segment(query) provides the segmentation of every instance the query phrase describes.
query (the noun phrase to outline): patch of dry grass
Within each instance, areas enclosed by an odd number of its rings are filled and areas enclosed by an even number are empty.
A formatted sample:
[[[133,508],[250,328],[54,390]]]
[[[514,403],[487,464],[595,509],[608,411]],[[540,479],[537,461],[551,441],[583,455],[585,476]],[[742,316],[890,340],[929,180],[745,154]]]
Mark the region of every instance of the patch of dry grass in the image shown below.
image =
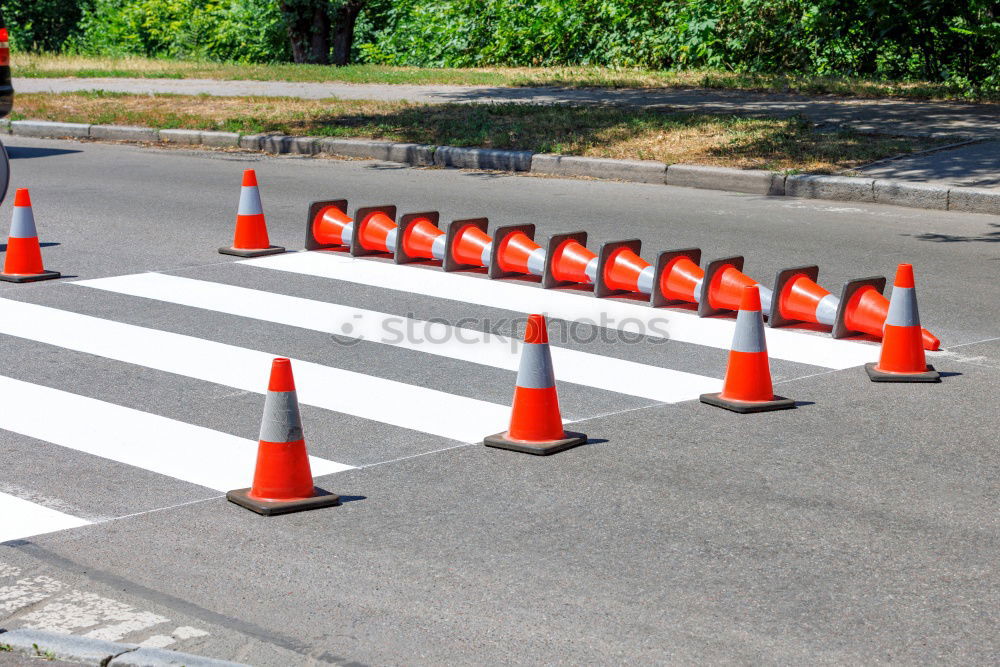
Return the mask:
[[[232,131],[245,133],[282,132],[286,134],[367,138],[442,145],[490,147],[578,155],[815,172],[839,171],[892,155],[926,149],[947,143],[948,139],[898,137],[847,132],[819,132],[804,118],[755,118],[636,109],[628,107],[602,107],[511,104],[485,105],[444,104],[429,105],[401,102],[126,94],[95,92],[91,93],[19,95],[14,119],[27,118],[55,121]]]
[[[285,64],[259,65],[154,59],[138,57],[113,58],[49,54],[15,53],[12,57],[12,72],[15,77],[130,77],[157,78],[206,78],[210,79],[403,84],[428,84],[637,88],[707,88],[812,94],[827,94],[866,98],[902,98],[906,99],[1000,101],[1000,94],[993,93],[971,98],[961,87],[942,83],[880,81],[846,78],[761,74],[744,74],[713,70],[698,70],[681,72],[584,66],[527,68],[429,68],[358,65],[343,67]]]

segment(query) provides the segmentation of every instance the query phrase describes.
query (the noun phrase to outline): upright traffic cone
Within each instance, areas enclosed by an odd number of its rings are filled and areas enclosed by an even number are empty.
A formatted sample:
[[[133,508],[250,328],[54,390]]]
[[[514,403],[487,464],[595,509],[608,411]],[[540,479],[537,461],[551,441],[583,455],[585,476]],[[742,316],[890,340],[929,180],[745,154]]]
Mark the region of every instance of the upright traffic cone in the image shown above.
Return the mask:
[[[352,226],[352,235],[350,241],[350,252],[352,256],[362,256],[379,253],[390,253],[394,251],[396,243],[397,225],[395,221],[396,211],[396,206],[377,206],[360,208],[355,212],[354,219],[357,223]]]
[[[432,259],[442,261],[445,256],[445,233],[438,227],[440,215],[437,211],[405,214],[401,217],[395,238],[394,261],[399,264],[408,263],[422,259]]]
[[[0,280],[17,283],[31,282],[59,278],[60,273],[44,269],[28,188],[16,189],[12,220],[3,269],[0,273]]]
[[[793,400],[774,395],[769,366],[758,285],[744,286],[736,322],[735,331],[722,392],[700,395],[700,401],[740,413],[758,412],[794,408],[796,404]]]
[[[535,224],[521,224],[498,227],[494,231],[488,268],[488,276],[492,279],[504,278],[515,275],[533,275],[541,277],[544,272],[546,252],[542,247],[534,241]]]
[[[586,247],[587,235],[585,231],[557,234],[549,238],[543,272],[543,287],[552,288],[572,284],[592,284],[597,280],[599,257]]]
[[[219,248],[219,253],[244,257],[256,257],[286,252],[284,247],[270,245],[265,218],[262,207],[256,175],[253,169],[244,170],[237,214],[234,238],[232,246]]]
[[[463,269],[489,267],[492,248],[492,240],[486,233],[488,222],[487,218],[471,219],[455,220],[450,225],[446,234],[445,247],[445,255],[442,268],[446,271],[454,271]]]
[[[832,334],[834,338],[842,338],[858,333],[864,333],[881,339],[890,307],[889,300],[882,294],[885,284],[885,278],[880,276],[853,280],[844,285],[838,304]],[[924,350],[940,350],[940,341],[931,331],[921,328],[921,337]]]
[[[940,382],[940,374],[926,363],[917,303],[912,265],[900,264],[897,269],[887,317],[885,323],[879,362],[866,364],[865,369],[873,382]]]
[[[322,491],[314,487],[299,414],[298,404],[290,359],[277,357],[273,361],[260,432],[257,460],[252,487],[230,491],[225,495],[229,501],[263,515],[274,515],[338,505],[340,501],[339,496]]]
[[[588,437],[584,434],[564,431],[559,407],[544,315],[532,314],[528,319],[514,396],[511,421],[508,431],[487,437],[483,440],[486,446],[539,455],[553,454],[585,443]]]

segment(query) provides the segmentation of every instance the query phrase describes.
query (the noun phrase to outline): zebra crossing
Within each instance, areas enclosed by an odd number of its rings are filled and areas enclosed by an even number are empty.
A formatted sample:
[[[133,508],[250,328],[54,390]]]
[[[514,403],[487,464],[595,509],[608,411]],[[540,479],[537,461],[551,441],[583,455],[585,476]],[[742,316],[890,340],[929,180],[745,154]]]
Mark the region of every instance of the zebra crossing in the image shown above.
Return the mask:
[[[657,339],[662,346],[691,346],[719,360],[710,367],[677,369],[647,352],[640,362],[579,341],[556,342],[552,351],[568,423],[632,408],[685,401],[720,389],[725,353],[732,339],[733,321],[728,318],[700,318],[684,310],[656,309],[627,300],[599,299],[571,291],[546,290],[522,281],[490,281],[485,277],[326,252],[299,252],[222,264],[202,272],[142,273],[61,283],[33,293],[4,292],[0,299],[0,340],[17,343],[17,363],[0,372],[0,440],[19,437],[45,444],[16,450],[0,447],[0,490],[11,472],[32,470],[32,456],[47,452],[49,470],[60,465],[51,452],[66,452],[64,483],[45,488],[60,506],[0,491],[0,543],[83,526],[115,517],[92,511],[68,512],[76,495],[98,482],[82,472],[84,460],[114,466],[122,480],[141,473],[178,488],[171,501],[212,497],[249,483],[256,455],[254,409],[259,410],[273,356],[292,357],[300,402],[308,410],[306,428],[313,474],[317,477],[478,441],[505,428],[520,346],[515,336],[483,329],[477,318],[544,312],[551,318]],[[770,357],[786,378],[860,365],[877,357],[876,345],[786,329],[767,330]],[[176,400],[152,408],[140,390],[129,393],[130,406],[107,394],[107,364],[119,373],[154,377],[165,385],[148,387],[149,394],[176,396]],[[36,359],[71,359],[87,382],[34,381],[21,371]],[[250,423],[238,433],[206,423],[208,413],[229,408],[226,399],[202,399],[207,387],[225,388],[239,405],[238,419]],[[389,296],[401,302],[469,317],[466,322],[401,315],[388,306]],[[309,298],[298,295],[286,285],[292,278],[313,288]],[[260,331],[256,344],[234,344],[233,335]],[[346,339],[351,343],[315,348],[316,337]],[[58,305],[45,305],[45,295],[59,295]],[[123,513],[143,510],[122,500]],[[364,288],[345,297],[346,286]],[[399,333],[418,328],[419,338]]]

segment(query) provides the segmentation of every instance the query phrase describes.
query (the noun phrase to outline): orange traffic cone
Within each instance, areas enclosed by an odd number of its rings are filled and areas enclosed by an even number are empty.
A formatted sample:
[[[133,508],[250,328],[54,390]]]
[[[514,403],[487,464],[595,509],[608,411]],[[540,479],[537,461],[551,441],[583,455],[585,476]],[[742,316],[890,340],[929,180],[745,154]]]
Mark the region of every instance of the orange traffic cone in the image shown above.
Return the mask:
[[[40,247],[31,206],[29,189],[16,189],[12,220],[3,269],[0,273],[0,280],[17,283],[29,282],[59,278],[61,273],[44,270]]]
[[[702,394],[699,399],[705,403],[741,413],[746,413],[795,408],[793,400],[774,395],[766,347],[759,289],[756,285],[744,287],[737,318],[734,337],[730,353],[722,393]]]
[[[940,382],[940,374],[926,363],[917,303],[912,265],[900,264],[897,269],[888,314],[886,318],[879,362],[866,364],[865,369],[873,382]]]
[[[528,275],[543,276],[546,251],[534,241],[535,224],[500,226],[494,231],[488,268],[488,276],[492,279],[502,278],[514,275]]]
[[[263,515],[274,515],[338,505],[340,501],[339,496],[322,491],[314,487],[299,414],[298,404],[290,359],[277,357],[273,361],[260,432],[258,453],[252,488],[229,491],[226,496],[229,501]]]
[[[483,440],[486,446],[539,455],[553,454],[585,443],[588,437],[584,434],[564,431],[561,417],[544,315],[532,314],[528,320],[514,395],[511,421],[508,431],[487,437]]]
[[[551,288],[573,284],[593,284],[597,279],[598,256],[586,247],[588,233],[584,231],[552,235],[548,242],[543,273],[542,287]]]
[[[698,265],[701,258],[701,250],[697,248],[684,249],[663,251],[658,255],[654,275],[654,289],[651,298],[651,306],[658,307],[686,303],[697,303],[700,289],[705,273]]]
[[[354,220],[358,222],[352,226],[352,235],[350,241],[350,252],[352,256],[361,256],[379,253],[393,253],[396,243],[397,226],[395,222],[396,206],[377,206],[360,208],[355,211]]]
[[[635,293],[652,294],[655,268],[639,256],[641,249],[641,241],[637,239],[632,240],[609,242],[603,244],[598,255],[597,278],[595,282],[594,295],[601,298],[624,293]]]
[[[256,257],[286,252],[284,247],[270,245],[256,177],[254,169],[244,170],[233,243],[232,247],[219,248],[219,253],[244,257]]]
[[[346,199],[316,201],[311,202],[307,210],[305,246],[306,250],[336,249],[341,250],[347,250],[352,243],[354,219],[347,215],[348,203]]]
[[[819,267],[814,265],[784,269],[777,274],[774,285],[773,297],[768,318],[769,327],[777,327],[799,322],[830,325],[834,325],[839,302],[837,298],[817,283]]]
[[[872,277],[849,281],[843,288],[834,323],[832,334],[834,338],[842,338],[858,333],[864,333],[882,339],[884,327],[889,310],[889,300],[884,297],[882,293],[886,282],[884,277]],[[924,350],[940,350],[940,340],[927,329],[921,329]]]
[[[698,314],[702,317],[710,316],[726,311],[739,310],[744,288],[750,286],[758,287],[760,300],[766,313],[771,309],[772,291],[746,275],[742,271],[744,259],[741,255],[711,261],[705,269],[703,279],[699,288],[698,305]]]
[[[445,233],[438,226],[440,217],[438,211],[405,214],[401,217],[395,238],[394,259],[397,264],[408,263],[424,259],[435,259],[441,261],[445,256]]]
[[[452,222],[447,231],[445,243],[445,257],[443,261],[443,270],[448,271],[454,271],[463,269],[489,267],[492,247],[492,240],[486,233],[488,222],[487,218],[456,220]]]

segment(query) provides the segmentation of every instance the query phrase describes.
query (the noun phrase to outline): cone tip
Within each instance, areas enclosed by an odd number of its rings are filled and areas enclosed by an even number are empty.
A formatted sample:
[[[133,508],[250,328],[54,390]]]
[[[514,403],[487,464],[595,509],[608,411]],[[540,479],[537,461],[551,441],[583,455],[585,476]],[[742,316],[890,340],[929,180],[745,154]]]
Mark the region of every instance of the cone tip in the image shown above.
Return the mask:
[[[759,293],[759,289],[757,285],[753,285],[744,287],[739,308],[742,311],[761,311],[761,303]]]
[[[256,177],[255,170],[251,169],[248,169],[243,172],[242,187],[255,187],[258,185]]]
[[[894,287],[911,288],[915,287],[913,269],[912,264],[903,263],[898,265],[894,283]]]
[[[31,207],[31,202],[28,188],[21,188],[16,190],[15,197],[14,206],[23,207]]]
[[[295,387],[291,363],[288,358],[275,358],[272,363],[272,366],[268,390],[274,392],[283,392],[294,391]]]
[[[529,316],[526,328],[524,340],[525,343],[549,343],[548,339],[546,322],[544,316],[540,314],[533,314]]]

